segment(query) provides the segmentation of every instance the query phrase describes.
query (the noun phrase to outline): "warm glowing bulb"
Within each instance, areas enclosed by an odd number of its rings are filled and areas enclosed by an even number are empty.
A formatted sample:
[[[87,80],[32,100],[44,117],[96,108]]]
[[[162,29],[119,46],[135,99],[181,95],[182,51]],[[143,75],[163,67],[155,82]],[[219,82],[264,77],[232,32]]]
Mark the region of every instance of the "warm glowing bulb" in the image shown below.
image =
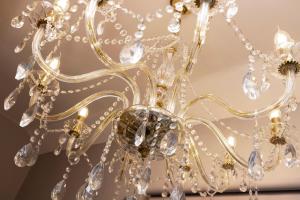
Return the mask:
[[[272,121],[272,119],[276,119],[281,118],[281,113],[280,109],[274,109],[276,110],[272,110],[270,113],[269,117]]]
[[[294,41],[287,32],[283,31],[278,28],[278,30],[274,37],[274,43],[276,47],[276,49],[285,49],[285,50],[290,48],[294,43]]]
[[[227,139],[227,143],[228,143],[231,148],[232,146],[232,148],[236,146],[236,140],[233,136],[229,136]]]
[[[70,1],[68,0],[55,0],[54,5],[57,11],[61,12],[65,12],[68,11],[68,10],[70,6]]]
[[[50,67],[52,70],[57,71],[59,69],[60,65],[60,58],[59,57],[55,57],[51,59],[48,61],[49,68]]]
[[[78,113],[79,116],[85,118],[87,117],[89,112],[88,110],[89,109],[85,107],[81,109],[80,109]]]

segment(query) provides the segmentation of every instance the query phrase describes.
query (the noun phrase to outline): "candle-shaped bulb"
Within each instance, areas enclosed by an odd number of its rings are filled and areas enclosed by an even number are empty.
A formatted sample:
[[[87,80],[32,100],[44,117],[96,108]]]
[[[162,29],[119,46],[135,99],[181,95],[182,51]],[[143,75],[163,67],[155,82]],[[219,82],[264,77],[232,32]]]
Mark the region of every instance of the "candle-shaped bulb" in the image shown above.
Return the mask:
[[[83,118],[87,118],[88,114],[89,113],[88,108],[84,107],[85,108],[81,108],[78,113],[79,116]]]
[[[278,29],[278,30],[274,37],[274,43],[277,50],[287,50],[291,48],[294,44],[295,43],[294,41],[288,33],[284,31],[279,28]]]
[[[236,140],[233,136],[229,136],[227,139],[227,142],[231,148],[234,148],[236,145]]]
[[[68,0],[55,0],[54,5],[55,10],[59,12],[64,12],[68,11],[68,10],[70,6],[70,1]]]
[[[280,109],[275,109],[271,111],[269,115],[269,118],[270,120],[279,119],[281,118],[281,113]]]

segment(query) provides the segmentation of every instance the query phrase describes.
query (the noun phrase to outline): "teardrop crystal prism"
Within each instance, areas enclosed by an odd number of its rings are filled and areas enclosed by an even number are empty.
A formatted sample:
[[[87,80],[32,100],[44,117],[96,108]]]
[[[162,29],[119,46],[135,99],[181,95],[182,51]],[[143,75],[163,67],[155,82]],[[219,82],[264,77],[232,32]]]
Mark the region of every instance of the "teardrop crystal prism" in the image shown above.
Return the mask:
[[[147,166],[143,171],[142,169],[140,173],[139,177],[140,176],[138,180],[136,185],[137,189],[137,193],[140,195],[146,195],[146,192],[148,188],[150,182],[151,174],[151,170],[150,166]]]
[[[144,48],[141,42],[139,41],[134,41],[134,42],[124,46],[121,51],[120,54],[120,62],[123,64],[134,64],[138,63],[141,59],[143,55],[144,51]]]
[[[295,165],[297,161],[297,155],[295,147],[291,144],[287,144],[285,149],[284,156],[284,162],[286,167],[290,168],[294,166],[295,166]]]
[[[239,190],[242,192],[246,192],[248,188],[248,187],[245,181],[243,180],[239,187]]]
[[[161,141],[160,146],[160,150],[164,155],[169,156],[173,155],[176,151],[177,145],[177,139],[178,141],[177,135],[174,131],[170,130],[164,135],[164,136]]]
[[[17,153],[14,158],[14,163],[15,161],[16,166],[20,167],[33,166],[38,158],[39,148],[38,146],[33,146],[32,143],[27,143],[29,144],[24,145]]]
[[[76,195],[76,200],[94,200],[95,196],[96,196],[96,192],[92,190],[88,184],[86,183],[82,185],[78,191]]]
[[[34,120],[38,110],[38,103],[35,103],[26,110],[25,113],[23,113],[20,123],[20,126],[23,127],[27,126],[28,125]]]
[[[17,54],[23,51],[27,43],[25,42],[27,41],[23,41],[15,47],[14,52]]]
[[[62,200],[65,194],[66,190],[66,184],[65,180],[62,180],[56,184],[51,193],[51,199],[54,200]]]
[[[262,179],[264,176],[264,172],[262,158],[260,152],[257,150],[255,150],[251,152],[248,162],[248,173],[253,179],[259,181],[257,180],[262,180]]]
[[[226,14],[226,18],[227,20],[231,20],[238,12],[238,7],[236,3],[231,3],[228,7]]]
[[[18,65],[17,70],[15,77],[16,80],[20,80],[25,78],[30,70],[31,70],[34,65],[35,62],[33,58],[31,57],[28,62],[29,63],[22,63]]]
[[[256,100],[260,95],[260,92],[256,79],[251,72],[249,72],[244,76],[243,81],[243,90],[245,94],[246,94],[248,98],[252,100]]]
[[[183,188],[181,186],[177,185],[178,186],[175,186],[172,190],[170,197],[170,200],[184,200],[186,199],[185,194],[183,191]]]
[[[24,24],[24,18],[21,14],[20,16],[17,16],[13,18],[11,22],[11,26],[14,28],[22,28]]]
[[[88,178],[89,186],[90,186],[92,190],[97,190],[101,188],[103,180],[104,169],[104,165],[102,163],[98,163],[92,170],[89,175],[89,180]]]
[[[135,139],[134,143],[136,147],[137,145],[137,147],[140,146],[145,139],[146,131],[147,121],[143,121],[139,128],[138,129],[135,134]]]
[[[15,104],[20,93],[20,89],[18,88],[16,88],[16,89],[12,91],[9,95],[4,101],[4,110],[8,110],[12,108]]]

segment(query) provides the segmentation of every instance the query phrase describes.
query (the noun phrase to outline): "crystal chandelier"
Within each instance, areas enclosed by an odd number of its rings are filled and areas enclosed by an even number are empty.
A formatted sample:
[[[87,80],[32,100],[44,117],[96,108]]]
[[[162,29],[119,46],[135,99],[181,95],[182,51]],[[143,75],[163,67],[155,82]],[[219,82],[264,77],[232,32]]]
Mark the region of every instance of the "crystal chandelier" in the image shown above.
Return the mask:
[[[191,186],[190,190],[204,197],[225,191],[233,181],[239,181],[242,193],[248,191],[252,199],[258,192],[256,182],[262,180],[265,173],[273,170],[282,162],[289,168],[299,166],[300,162],[297,156],[298,140],[290,121],[290,113],[297,109],[296,99],[293,95],[296,76],[300,69],[300,43],[296,43],[287,32],[279,29],[274,38],[275,50],[270,54],[266,54],[255,48],[242,32],[233,19],[239,10],[235,0],[172,0],[164,7],[156,10],[145,16],[129,9],[124,0],[42,0],[30,2],[20,16],[12,19],[11,26],[20,30],[28,20],[32,28],[15,50],[16,55],[20,53],[32,39],[32,54],[27,61],[18,65],[15,78],[21,83],[4,101],[4,109],[9,110],[14,106],[19,95],[25,86],[29,86],[29,106],[22,116],[20,126],[25,127],[36,119],[39,123],[28,143],[21,148],[14,158],[15,164],[19,167],[32,166],[36,163],[41,145],[45,142],[48,134],[59,133],[58,146],[53,153],[58,156],[64,148],[69,164],[63,177],[54,187],[51,194],[52,200],[62,200],[66,191],[70,170],[82,160],[87,161],[91,168],[86,180],[76,195],[76,200],[89,200],[96,199],[104,180],[104,172],[118,171],[115,181],[117,185],[116,197],[122,185],[126,188],[126,199],[135,199],[147,196],[147,188],[156,180],[151,174],[153,161],[158,162],[165,170],[161,195],[174,200],[185,199],[184,189],[187,184]],[[235,108],[220,98],[212,94],[196,94],[190,80],[200,49],[204,47],[211,19],[218,14],[223,15],[227,24],[231,27],[249,54],[249,68],[243,77],[242,86],[243,91],[250,100],[257,100],[270,88],[269,77],[275,77],[285,85],[284,93],[274,102],[253,111],[242,111]],[[97,57],[104,66],[100,69],[79,75],[69,75],[61,72],[62,66],[61,57],[67,52],[62,52],[62,42],[72,42],[90,44]],[[207,106],[208,102],[222,109],[234,117],[255,122],[252,134],[248,134],[248,142],[254,145],[247,162],[237,151],[235,136],[227,137],[217,124],[235,134],[239,133],[217,117]],[[69,109],[53,114],[52,109],[60,95],[79,94],[84,91],[91,93]],[[223,154],[209,153],[196,128],[202,125],[217,139],[218,143],[224,150]],[[104,130],[111,129],[98,163],[92,164],[87,154],[88,149],[104,134]],[[88,106],[105,98],[109,98],[115,100],[104,113],[90,123]],[[170,18],[169,24],[161,28],[168,30],[168,34],[145,38],[144,34],[148,25],[167,17]],[[187,15],[195,17],[194,36],[189,43],[185,43],[180,36],[181,28]],[[95,92],[96,88],[115,79],[123,81],[127,85],[125,89],[120,91],[114,89]],[[118,20],[125,16],[137,24],[136,33],[130,34]],[[213,119],[207,119],[201,116],[193,117],[189,112],[196,104],[200,104]],[[111,57],[104,49],[110,46],[120,46],[119,61]],[[119,35],[112,39],[103,37],[107,27],[111,27],[117,31]],[[74,84],[87,84],[82,88],[63,90],[64,84]],[[261,146],[269,145],[269,155],[263,160]],[[203,161],[204,157],[210,159],[212,166],[208,172]],[[268,118],[267,123],[258,125],[258,119]],[[60,128],[52,129],[49,125],[59,122]],[[78,34],[81,28],[86,30],[86,35],[82,37]],[[194,97],[187,98],[187,91],[193,91]],[[206,189],[200,186],[200,178],[206,183]],[[115,142],[118,148],[110,148]],[[92,116],[98,115],[96,109]],[[112,158],[108,159],[111,152]]]

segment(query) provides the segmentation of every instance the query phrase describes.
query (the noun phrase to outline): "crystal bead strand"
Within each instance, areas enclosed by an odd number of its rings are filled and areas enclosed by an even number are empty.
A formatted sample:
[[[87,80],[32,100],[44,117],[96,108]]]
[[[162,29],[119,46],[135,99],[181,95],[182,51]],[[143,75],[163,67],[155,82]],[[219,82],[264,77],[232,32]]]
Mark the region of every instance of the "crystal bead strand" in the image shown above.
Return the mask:
[[[14,52],[17,54],[23,51],[23,50],[26,46],[27,43],[32,37],[35,32],[35,30],[31,31],[28,33],[27,34],[23,39],[21,43],[15,47]]]
[[[53,189],[51,193],[51,199],[54,200],[62,200],[64,197],[65,196],[67,183],[66,184],[68,177],[69,179],[69,174],[71,171],[71,166],[67,166],[69,167],[66,167],[65,172],[63,175],[63,179],[56,184]]]

